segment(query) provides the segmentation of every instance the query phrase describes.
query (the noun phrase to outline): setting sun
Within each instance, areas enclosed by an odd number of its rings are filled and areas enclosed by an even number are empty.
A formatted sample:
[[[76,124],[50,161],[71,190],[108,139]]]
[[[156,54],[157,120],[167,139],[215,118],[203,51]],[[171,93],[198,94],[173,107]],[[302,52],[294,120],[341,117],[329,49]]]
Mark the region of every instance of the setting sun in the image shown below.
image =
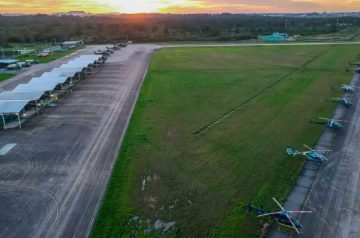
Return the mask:
[[[202,5],[200,1],[186,0],[135,0],[129,1],[123,0],[117,1],[119,0],[104,0],[106,1],[98,0],[94,1],[100,4],[105,4],[109,6],[114,8],[115,11],[125,13],[145,13],[162,12],[163,10],[175,7],[198,7]]]

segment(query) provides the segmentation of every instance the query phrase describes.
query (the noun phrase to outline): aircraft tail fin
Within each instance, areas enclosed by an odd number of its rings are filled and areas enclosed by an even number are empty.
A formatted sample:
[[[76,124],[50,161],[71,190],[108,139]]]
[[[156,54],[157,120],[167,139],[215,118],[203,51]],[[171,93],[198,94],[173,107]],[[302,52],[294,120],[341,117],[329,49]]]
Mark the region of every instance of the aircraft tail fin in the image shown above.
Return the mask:
[[[287,155],[291,156],[295,156],[297,152],[293,147],[289,146],[288,145],[286,151]]]
[[[263,207],[257,207],[253,205],[249,204],[246,206],[246,209],[248,212],[255,211],[257,214],[258,215],[264,214],[268,212],[264,210]]]

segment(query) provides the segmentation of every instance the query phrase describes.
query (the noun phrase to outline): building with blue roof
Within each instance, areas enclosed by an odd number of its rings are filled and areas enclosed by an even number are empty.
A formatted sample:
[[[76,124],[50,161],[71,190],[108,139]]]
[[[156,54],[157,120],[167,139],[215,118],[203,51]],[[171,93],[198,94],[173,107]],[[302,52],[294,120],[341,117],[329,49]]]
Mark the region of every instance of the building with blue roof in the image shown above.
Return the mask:
[[[271,35],[265,36],[260,37],[260,40],[265,41],[289,41],[293,40],[293,37],[289,36],[287,33],[283,33],[275,32]]]

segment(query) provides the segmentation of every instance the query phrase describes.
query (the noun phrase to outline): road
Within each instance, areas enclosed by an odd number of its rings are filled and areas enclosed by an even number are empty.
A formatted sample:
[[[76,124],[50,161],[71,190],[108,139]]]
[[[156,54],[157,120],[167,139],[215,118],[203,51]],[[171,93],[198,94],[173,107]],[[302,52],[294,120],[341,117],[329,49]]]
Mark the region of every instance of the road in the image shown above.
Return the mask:
[[[86,237],[89,233],[98,209],[115,161],[144,76],[151,59],[155,47],[148,45],[130,45],[125,50],[119,51],[112,55],[103,67],[76,86],[74,91],[60,100],[57,107],[47,109],[38,116],[30,120],[23,125],[23,130],[13,129],[0,132],[0,148],[8,144],[17,144],[6,155],[0,156],[0,237],[52,237]],[[19,83],[28,81],[32,76],[36,76],[79,55],[93,52],[98,46],[90,46],[72,55],[45,65],[39,65],[24,72],[10,80],[0,83],[0,90],[11,89]]]

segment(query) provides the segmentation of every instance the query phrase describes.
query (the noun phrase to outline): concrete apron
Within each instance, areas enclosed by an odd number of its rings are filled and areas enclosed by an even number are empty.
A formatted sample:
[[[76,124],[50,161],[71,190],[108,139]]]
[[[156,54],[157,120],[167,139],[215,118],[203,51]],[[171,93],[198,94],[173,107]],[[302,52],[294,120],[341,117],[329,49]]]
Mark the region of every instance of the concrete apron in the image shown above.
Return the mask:
[[[313,210],[313,214],[306,214],[298,218],[304,226],[302,237],[315,237],[312,232],[306,229],[307,221],[305,220],[309,216],[314,216],[316,212],[311,205],[309,207],[309,199],[314,189],[316,182],[319,178],[323,169],[336,158],[333,151],[326,155],[329,159],[324,165],[318,165],[306,162],[305,163],[301,173],[291,191],[287,200],[284,205],[284,208],[288,210]],[[326,128],[320,138],[315,148],[317,150],[333,150],[334,145],[337,133],[333,129]],[[284,228],[274,223],[271,227],[269,232],[266,237],[271,238],[277,238],[300,237],[294,230]],[[342,105],[338,105],[334,113],[332,118],[338,120],[344,119],[344,117],[351,117],[353,113],[351,110],[355,110],[356,106],[354,104],[349,110]],[[350,85],[355,86],[360,84],[359,80],[360,76],[359,74],[355,74],[350,84]],[[352,94],[345,93],[344,98],[353,96],[352,102],[356,105],[357,98],[356,92]],[[345,123],[345,127],[347,127],[347,123]]]

